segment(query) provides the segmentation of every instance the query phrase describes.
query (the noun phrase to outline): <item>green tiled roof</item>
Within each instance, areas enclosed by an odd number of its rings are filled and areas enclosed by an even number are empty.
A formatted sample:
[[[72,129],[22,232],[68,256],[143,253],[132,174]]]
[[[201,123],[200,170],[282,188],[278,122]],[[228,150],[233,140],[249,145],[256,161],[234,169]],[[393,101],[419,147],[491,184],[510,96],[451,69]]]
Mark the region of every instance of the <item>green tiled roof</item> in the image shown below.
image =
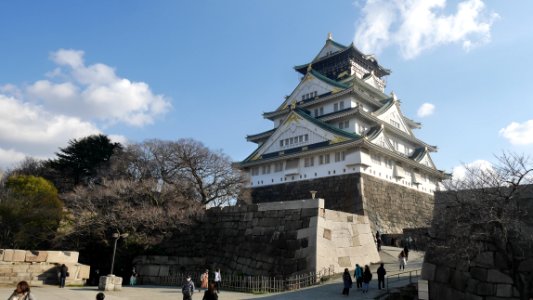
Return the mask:
[[[328,77],[321,74],[318,71],[311,69],[311,74],[317,78],[327,83],[343,89],[349,88],[349,85],[342,83],[336,81],[329,78]]]
[[[374,110],[374,115],[380,115],[385,112],[394,104],[394,101],[391,97],[389,100],[388,98],[384,105],[375,111]]]
[[[343,130],[328,124],[315,118],[311,116],[307,110],[297,107],[293,111],[293,112],[315,125],[325,130],[333,133],[337,135],[342,136],[351,140],[356,140],[361,138],[361,136],[357,134],[349,132]],[[252,158],[254,157],[262,146],[260,146],[251,154],[242,161],[242,163],[248,162]],[[279,128],[279,127],[275,129],[277,130]]]

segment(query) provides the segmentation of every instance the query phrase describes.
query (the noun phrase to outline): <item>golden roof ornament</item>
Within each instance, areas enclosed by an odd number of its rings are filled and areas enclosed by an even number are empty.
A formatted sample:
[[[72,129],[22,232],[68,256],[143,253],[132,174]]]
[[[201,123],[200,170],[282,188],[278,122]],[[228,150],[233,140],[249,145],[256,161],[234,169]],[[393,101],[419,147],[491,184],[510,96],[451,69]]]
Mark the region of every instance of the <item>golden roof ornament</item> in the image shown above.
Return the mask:
[[[390,94],[393,100],[393,101],[397,101],[398,99],[396,95],[392,90]]]

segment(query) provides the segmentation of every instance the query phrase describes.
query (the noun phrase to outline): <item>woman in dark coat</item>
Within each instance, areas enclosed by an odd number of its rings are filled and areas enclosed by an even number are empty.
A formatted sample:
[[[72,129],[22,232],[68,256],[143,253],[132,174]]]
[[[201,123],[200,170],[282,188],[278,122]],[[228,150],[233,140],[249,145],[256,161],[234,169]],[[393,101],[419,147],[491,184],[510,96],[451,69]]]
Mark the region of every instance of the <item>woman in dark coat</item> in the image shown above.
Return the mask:
[[[363,293],[367,293],[369,288],[369,284],[372,278],[372,274],[370,270],[368,265],[365,265],[365,268],[363,274]]]
[[[349,290],[352,286],[353,282],[350,274],[347,267],[345,270],[343,274],[343,289],[342,294],[348,296],[349,294]]]

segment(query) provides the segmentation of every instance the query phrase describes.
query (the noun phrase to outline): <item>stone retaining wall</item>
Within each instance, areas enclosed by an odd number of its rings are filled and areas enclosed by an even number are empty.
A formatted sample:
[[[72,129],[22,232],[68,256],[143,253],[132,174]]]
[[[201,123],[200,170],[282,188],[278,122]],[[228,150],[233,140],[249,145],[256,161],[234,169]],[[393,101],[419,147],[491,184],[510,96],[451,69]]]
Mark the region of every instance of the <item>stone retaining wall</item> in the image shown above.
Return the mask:
[[[508,252],[496,251],[495,247],[487,240],[478,254],[468,260],[458,254],[465,250],[455,244],[449,244],[456,233],[446,230],[448,222],[454,222],[458,215],[465,215],[461,212],[455,214],[455,205],[448,205],[448,200],[454,198],[445,192],[438,192],[435,197],[435,216],[443,216],[433,222],[431,230],[432,236],[440,241],[446,241],[445,245],[433,246],[430,240],[422,270],[422,279],[427,280],[429,285],[429,299],[464,299],[487,300],[521,299],[517,288],[517,284],[510,275],[519,274],[529,282],[529,295],[525,295],[527,300],[533,298],[533,249],[524,244],[523,253],[515,257],[516,270],[509,265]],[[521,228],[522,233],[526,236],[533,237],[533,184],[518,197],[522,208],[528,212]],[[490,224],[485,224],[483,228],[476,224],[476,231],[479,236],[480,231],[489,233],[491,229]],[[455,255],[455,259],[450,259],[450,254]],[[499,207],[492,207],[496,212]],[[486,238],[493,238],[488,233]],[[487,199],[479,199],[480,202]],[[504,206],[509,204],[503,202]]]
[[[68,267],[70,276],[66,279],[66,285],[80,285],[85,283],[85,280],[89,278],[90,267],[86,265],[77,264],[79,253],[74,251],[34,251],[15,249],[0,249],[0,284],[4,284],[15,285],[20,281],[24,280],[29,282],[31,286],[39,286],[45,284],[58,284],[58,280],[57,273],[59,265],[64,264]]]
[[[302,181],[252,188],[252,198],[254,203],[262,203],[274,201],[284,201],[294,199],[304,199],[309,197],[311,189],[317,191],[317,197],[325,198],[325,208],[368,216],[373,233],[377,230],[383,233],[396,234],[401,234],[404,228],[413,228],[428,227],[432,218],[434,201],[433,195],[395,184],[366,174],[356,173]]]
[[[226,273],[234,272],[252,275],[285,276],[329,268],[339,272],[345,267],[352,267],[356,262],[365,264],[379,261],[367,217],[346,213],[342,213],[324,209],[324,202],[321,198],[293,201],[264,203],[237,207],[215,208],[207,210],[204,220],[186,232],[179,234],[162,246],[171,255],[165,256],[139,256],[133,262],[144,281],[151,276],[166,276],[186,272],[195,272],[205,269],[221,268]]]

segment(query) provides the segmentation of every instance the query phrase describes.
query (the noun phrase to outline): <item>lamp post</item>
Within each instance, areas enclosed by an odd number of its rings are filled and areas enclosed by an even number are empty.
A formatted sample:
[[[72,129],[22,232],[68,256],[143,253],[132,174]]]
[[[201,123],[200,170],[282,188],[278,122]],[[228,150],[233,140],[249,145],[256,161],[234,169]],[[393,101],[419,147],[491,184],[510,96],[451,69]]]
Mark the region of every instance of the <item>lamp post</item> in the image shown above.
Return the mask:
[[[111,267],[110,275],[113,275],[116,250],[118,239],[123,238],[125,238],[130,234],[126,233],[121,234],[118,232],[112,235],[115,239],[114,244],[112,260]]]

